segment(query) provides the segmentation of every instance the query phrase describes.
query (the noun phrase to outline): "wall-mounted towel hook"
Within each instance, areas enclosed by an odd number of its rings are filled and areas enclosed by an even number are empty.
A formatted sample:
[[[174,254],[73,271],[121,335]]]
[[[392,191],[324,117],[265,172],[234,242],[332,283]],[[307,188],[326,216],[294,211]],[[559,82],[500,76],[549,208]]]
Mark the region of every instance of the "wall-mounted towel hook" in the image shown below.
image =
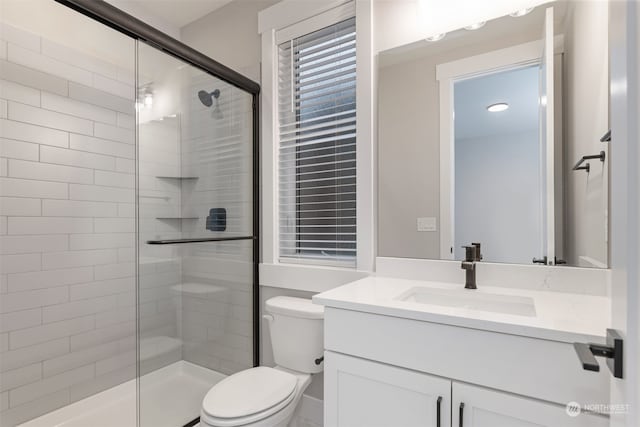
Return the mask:
[[[602,162],[604,162],[605,158],[605,153],[606,152],[602,151],[599,154],[595,155],[588,155],[584,156],[577,162],[573,168],[574,172],[576,170],[585,170],[588,174],[590,171],[590,165],[588,162],[583,166],[580,165],[587,160],[598,159]]]

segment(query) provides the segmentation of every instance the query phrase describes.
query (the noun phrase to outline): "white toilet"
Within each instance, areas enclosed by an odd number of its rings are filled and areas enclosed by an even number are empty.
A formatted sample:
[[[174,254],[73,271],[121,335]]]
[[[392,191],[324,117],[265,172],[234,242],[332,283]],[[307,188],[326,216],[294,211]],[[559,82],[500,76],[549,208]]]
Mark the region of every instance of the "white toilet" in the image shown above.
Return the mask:
[[[200,427],[286,427],[290,421],[303,393],[311,381],[311,374],[321,372],[324,366],[319,359],[323,354],[323,320],[324,308],[306,299],[280,296],[266,300],[266,312],[264,316],[268,321],[276,368],[258,367],[245,370],[232,375],[219,382],[208,392],[203,401]]]

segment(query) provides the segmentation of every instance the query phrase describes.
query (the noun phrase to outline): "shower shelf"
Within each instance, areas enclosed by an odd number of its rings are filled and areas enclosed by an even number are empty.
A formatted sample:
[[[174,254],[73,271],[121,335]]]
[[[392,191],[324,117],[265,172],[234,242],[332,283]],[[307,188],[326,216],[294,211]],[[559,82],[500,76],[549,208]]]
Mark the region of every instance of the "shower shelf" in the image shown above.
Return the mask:
[[[180,261],[180,258],[164,258],[144,257],[140,257],[139,262],[140,265],[166,264],[175,263]]]
[[[200,218],[198,217],[157,217],[154,219],[161,220],[196,220]]]
[[[191,282],[185,282],[187,283],[182,283],[171,286],[172,291],[183,294],[188,294],[196,296],[211,295],[227,291],[227,288],[221,286],[210,284]]]
[[[195,180],[200,178],[196,176],[156,176],[156,178],[163,179],[168,179],[187,180]]]

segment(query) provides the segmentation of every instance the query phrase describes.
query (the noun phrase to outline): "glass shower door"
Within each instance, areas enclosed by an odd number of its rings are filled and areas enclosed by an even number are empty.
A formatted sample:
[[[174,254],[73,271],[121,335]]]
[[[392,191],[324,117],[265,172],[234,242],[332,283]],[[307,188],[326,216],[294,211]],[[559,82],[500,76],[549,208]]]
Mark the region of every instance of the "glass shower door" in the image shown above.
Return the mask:
[[[183,426],[198,417],[203,397],[214,384],[228,375],[253,366],[254,260],[253,112],[252,95],[142,42],[138,42],[137,109],[138,131],[137,194],[138,216],[138,310],[139,426]]]

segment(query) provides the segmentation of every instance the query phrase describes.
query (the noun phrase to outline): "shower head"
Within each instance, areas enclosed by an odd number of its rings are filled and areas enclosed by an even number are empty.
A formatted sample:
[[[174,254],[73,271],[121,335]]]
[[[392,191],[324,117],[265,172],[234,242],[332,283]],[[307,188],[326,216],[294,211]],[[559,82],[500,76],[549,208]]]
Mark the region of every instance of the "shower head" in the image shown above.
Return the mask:
[[[208,92],[204,90],[200,90],[198,93],[198,96],[203,105],[207,107],[211,107],[213,104],[213,98],[218,99],[220,95],[220,93],[219,89],[216,89],[212,92]]]

